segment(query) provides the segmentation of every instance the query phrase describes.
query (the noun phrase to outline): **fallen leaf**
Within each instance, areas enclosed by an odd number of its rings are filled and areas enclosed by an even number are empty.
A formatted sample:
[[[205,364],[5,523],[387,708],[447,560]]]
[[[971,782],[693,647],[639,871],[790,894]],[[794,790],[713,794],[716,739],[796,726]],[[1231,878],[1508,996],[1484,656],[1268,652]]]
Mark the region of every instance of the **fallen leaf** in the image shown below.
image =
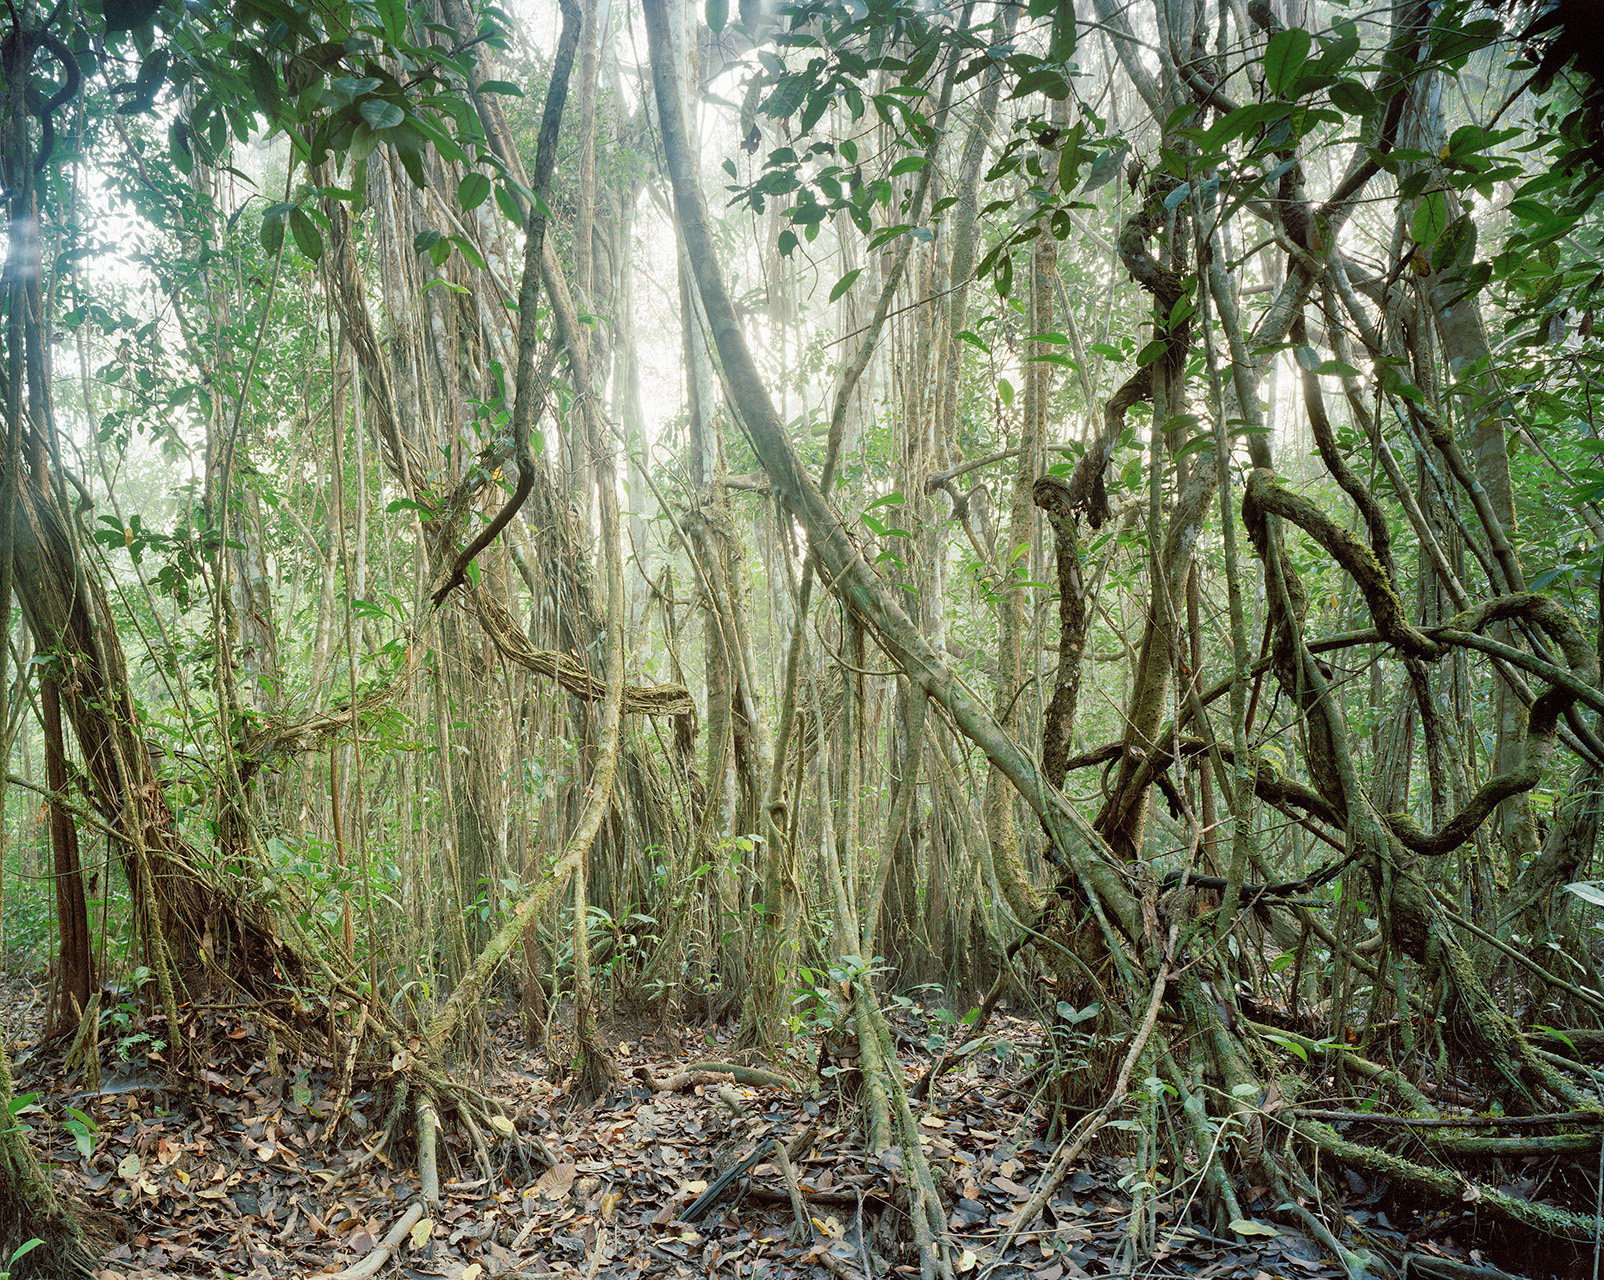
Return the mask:
[[[560,1199],[567,1195],[573,1184],[575,1175],[575,1165],[567,1162],[560,1162],[549,1169],[536,1181],[537,1188],[549,1199]]]

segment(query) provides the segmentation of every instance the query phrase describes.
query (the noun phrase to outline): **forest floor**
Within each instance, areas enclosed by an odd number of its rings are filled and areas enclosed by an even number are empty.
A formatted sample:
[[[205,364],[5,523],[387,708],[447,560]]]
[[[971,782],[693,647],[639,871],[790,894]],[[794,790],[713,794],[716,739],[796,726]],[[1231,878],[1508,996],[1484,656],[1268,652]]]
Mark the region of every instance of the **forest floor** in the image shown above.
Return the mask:
[[[465,1143],[441,1152],[441,1212],[421,1224],[382,1274],[479,1280],[495,1277],[810,1279],[919,1274],[900,1207],[893,1200],[900,1153],[866,1153],[837,1080],[816,1075],[817,1041],[798,1037],[796,1062],[774,1064],[802,1078],[802,1088],[754,1088],[714,1078],[662,1088],[690,1062],[728,1058],[727,1026],[664,1031],[620,1020],[606,1030],[621,1079],[607,1097],[578,1110],[540,1053],[527,1051],[512,1014],[493,1013],[485,1089],[510,1107],[524,1133],[538,1134],[560,1162],[534,1181],[482,1177]],[[29,983],[4,985],[22,1120],[56,1184],[109,1240],[101,1280],[155,1276],[302,1277],[349,1267],[376,1246],[418,1191],[415,1171],[375,1161],[360,1179],[341,1184],[338,1174],[361,1149],[348,1122],[332,1147],[323,1137],[332,1074],[326,1067],[270,1073],[259,1037],[227,1010],[209,1016],[210,1058],[190,1091],[175,1090],[143,1055],[147,1034],[131,1015],[104,1035],[101,1089],[87,1093],[81,1069],[62,1076],[63,1046],[38,1045],[43,1000]],[[960,1276],[1052,1280],[1118,1273],[1127,1243],[1131,1187],[1143,1177],[1125,1157],[1093,1154],[1070,1172],[1037,1222],[1013,1235],[1013,1217],[1055,1159],[1028,1081],[1042,1033],[1036,1022],[999,1016],[988,1029],[992,1044],[940,1079],[928,1104],[916,1104],[927,1155],[948,1199],[955,1268]],[[1234,1243],[1188,1225],[1195,1178],[1174,1183],[1149,1170],[1157,1199],[1154,1236],[1138,1249],[1135,1273],[1145,1277],[1317,1277],[1343,1274],[1308,1237],[1277,1223],[1267,1188],[1240,1189],[1262,1234]],[[1350,1178],[1345,1213],[1360,1239],[1462,1261],[1481,1260],[1454,1240],[1457,1214],[1393,1223],[1379,1189]],[[733,1183],[694,1225],[679,1218],[718,1175],[768,1138],[791,1139],[812,1125],[815,1136],[792,1166],[812,1222],[803,1237],[778,1170],[764,1161]],[[930,1064],[932,1036],[952,1030],[908,1005],[894,1017],[909,1083]],[[372,1134],[383,1121],[381,1102],[359,1091],[349,1102]]]

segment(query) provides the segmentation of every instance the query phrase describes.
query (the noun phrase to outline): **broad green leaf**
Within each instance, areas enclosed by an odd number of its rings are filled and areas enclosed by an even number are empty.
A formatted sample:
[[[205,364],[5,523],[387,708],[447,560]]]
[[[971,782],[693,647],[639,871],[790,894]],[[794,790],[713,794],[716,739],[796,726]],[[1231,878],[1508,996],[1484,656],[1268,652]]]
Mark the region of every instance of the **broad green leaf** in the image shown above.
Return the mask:
[[[1331,36],[1322,38],[1322,47],[1320,55],[1312,70],[1320,74],[1334,74],[1340,72],[1350,62],[1361,46],[1361,40],[1356,26],[1353,22],[1344,20],[1334,23]]]
[[[352,101],[364,95],[372,92],[380,86],[380,80],[372,77],[338,77],[329,82],[331,89],[345,96],[348,101]]]
[[[400,44],[406,33],[406,0],[377,0],[376,4],[383,26],[385,38],[393,44]]]
[[[1413,238],[1421,247],[1429,249],[1445,231],[1449,223],[1448,205],[1445,193],[1439,189],[1428,192],[1422,197],[1412,220],[1411,231]]]
[[[320,260],[323,250],[323,242],[320,232],[311,218],[303,209],[296,207],[288,215],[291,232],[300,251],[307,257],[313,260]]]
[[[1604,884],[1597,882],[1578,882],[1566,884],[1565,888],[1573,894],[1592,905],[1604,907]]]
[[[126,31],[133,31],[150,23],[161,7],[161,0],[113,0],[103,6],[106,35]]]
[[[1374,95],[1364,86],[1353,80],[1341,80],[1330,87],[1329,94],[1332,104],[1347,115],[1362,116],[1375,105]]]
[[[1038,92],[1053,100],[1062,100],[1070,97],[1071,87],[1060,70],[1053,66],[1039,66],[1021,76],[1008,100],[1013,100]]]
[[[861,273],[862,268],[856,268],[843,275],[832,288],[828,300],[832,304],[847,292]]]
[[[1081,192],[1086,193],[1097,189],[1112,180],[1122,169],[1127,153],[1123,148],[1109,150],[1102,153],[1093,164]]]
[[[1230,1224],[1230,1229],[1241,1236],[1271,1238],[1278,1237],[1280,1233],[1274,1226],[1249,1219],[1235,1219]]]
[[[729,13],[728,0],[706,0],[705,9],[705,22],[714,36],[721,35],[728,21]]]
[[[1278,96],[1285,96],[1291,89],[1306,61],[1312,44],[1312,37],[1308,31],[1298,26],[1276,33],[1269,42],[1264,59],[1265,86]]]
[[[505,217],[516,226],[522,226],[523,218],[514,193],[506,184],[496,184],[494,194],[497,205]]]
[[[1006,298],[1010,295],[1013,279],[1013,269],[1011,257],[1005,254],[998,260],[994,275],[994,283],[1000,297]]]
[[[479,172],[470,172],[464,176],[458,185],[458,200],[461,207],[465,212],[475,209],[487,199],[491,192],[491,183],[488,176]]]
[[[283,219],[285,210],[283,206],[276,206],[264,213],[260,237],[263,248],[271,256],[279,252],[284,240],[285,228]]]
[[[194,164],[193,153],[188,140],[188,128],[175,119],[169,130],[169,146],[170,156],[175,167],[182,173],[187,175],[192,172]]]
[[[399,126],[406,117],[400,107],[380,99],[370,98],[361,102],[359,109],[361,116],[375,132]]]
[[[1235,109],[1217,121],[1205,132],[1200,145],[1206,150],[1216,149],[1237,138],[1243,136],[1267,123],[1284,118],[1297,108],[1294,104],[1288,102],[1251,103]]]
[[[487,265],[475,244],[465,236],[451,236],[450,242],[473,266],[482,271],[487,269]]]
[[[1465,213],[1454,219],[1444,230],[1432,250],[1431,256],[1433,268],[1439,271],[1466,266],[1474,260],[1477,243],[1477,228],[1471,214]]]

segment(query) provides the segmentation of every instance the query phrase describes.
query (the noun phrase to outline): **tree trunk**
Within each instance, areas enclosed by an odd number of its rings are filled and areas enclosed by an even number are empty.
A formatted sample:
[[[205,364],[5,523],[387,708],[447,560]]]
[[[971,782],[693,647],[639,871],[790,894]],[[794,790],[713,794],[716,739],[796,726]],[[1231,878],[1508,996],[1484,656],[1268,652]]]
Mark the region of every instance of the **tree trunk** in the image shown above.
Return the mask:
[[[76,826],[66,805],[53,799],[49,803],[49,819],[55,878],[55,892],[60,945],[56,1005],[52,1018],[53,1030],[60,1035],[74,1030],[88,1005],[94,985],[92,949]],[[69,783],[59,695],[59,679],[52,673],[40,679],[40,708],[43,729],[47,786],[55,795],[65,796]]]

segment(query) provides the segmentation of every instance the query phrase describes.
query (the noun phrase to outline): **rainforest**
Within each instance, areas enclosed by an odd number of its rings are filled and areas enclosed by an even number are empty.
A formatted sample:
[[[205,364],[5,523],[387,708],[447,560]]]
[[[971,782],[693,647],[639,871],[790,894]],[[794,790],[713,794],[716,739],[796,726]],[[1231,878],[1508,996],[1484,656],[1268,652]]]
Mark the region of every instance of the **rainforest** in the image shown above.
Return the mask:
[[[936,1278],[1595,1276],[1604,1248],[1604,208],[1604,81],[1596,4],[1556,0],[9,0],[0,37],[0,1277]]]

